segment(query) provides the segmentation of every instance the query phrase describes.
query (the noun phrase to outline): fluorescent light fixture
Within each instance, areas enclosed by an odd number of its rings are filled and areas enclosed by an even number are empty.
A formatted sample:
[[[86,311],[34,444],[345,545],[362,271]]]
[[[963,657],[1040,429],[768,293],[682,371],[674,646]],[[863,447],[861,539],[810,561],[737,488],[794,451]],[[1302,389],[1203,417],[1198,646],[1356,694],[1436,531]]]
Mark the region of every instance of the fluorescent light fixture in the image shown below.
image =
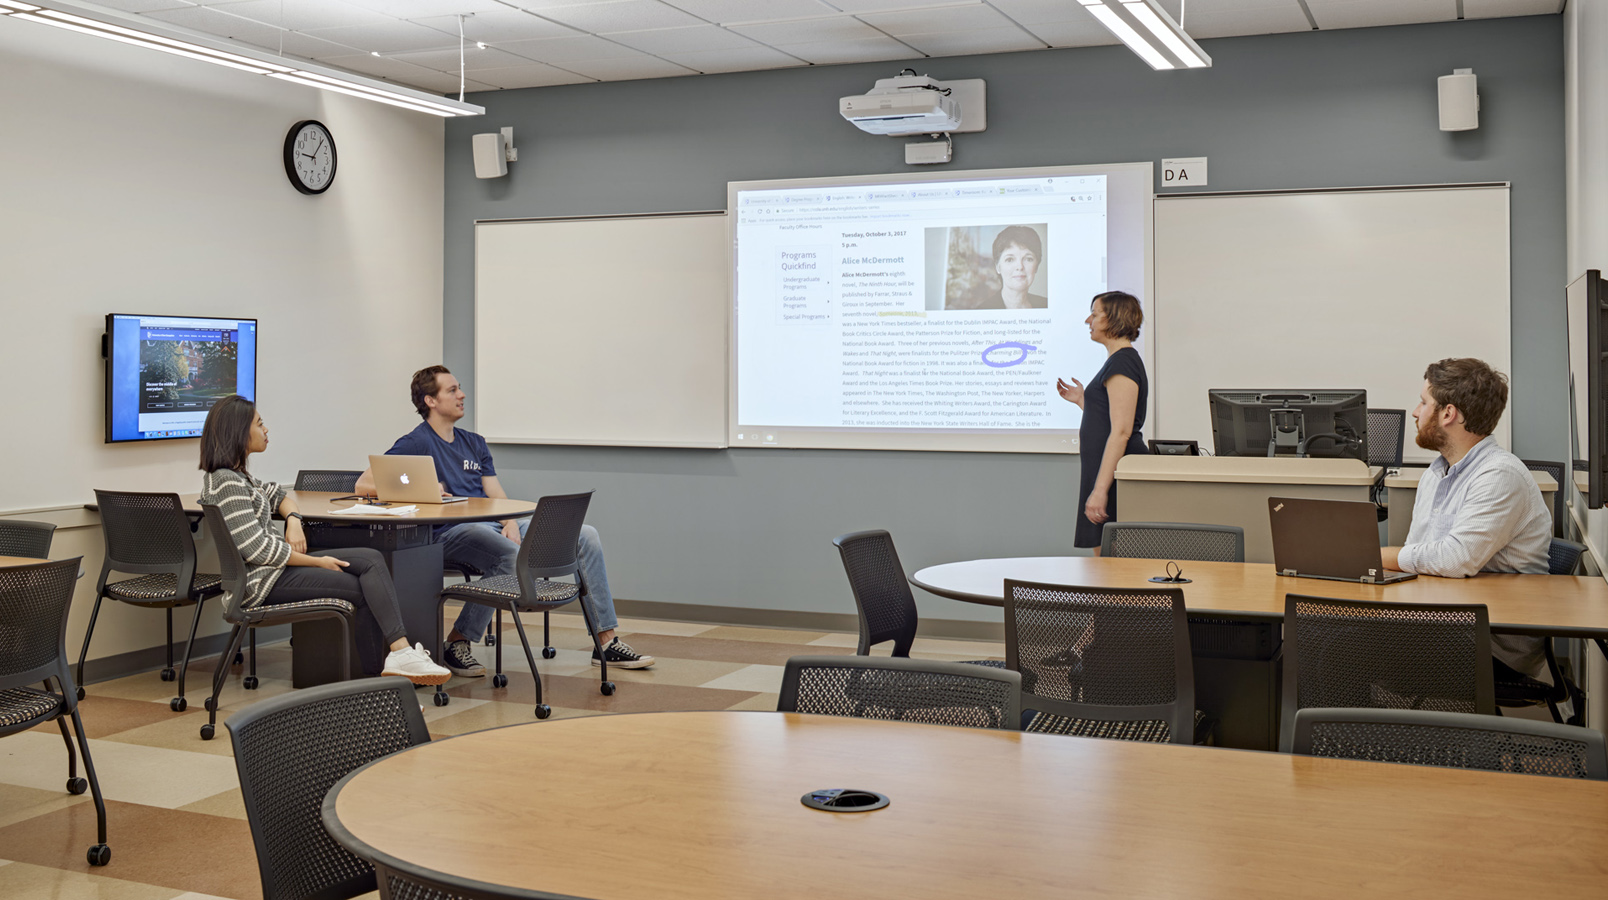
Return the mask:
[[[1211,59],[1155,0],[1078,0],[1102,24],[1154,69],[1162,70],[1211,67]]]
[[[301,60],[276,55],[213,36],[196,33],[158,21],[72,0],[45,0],[45,5],[0,0],[0,17],[10,17],[155,50],[244,71],[442,117],[482,115],[484,108]]]

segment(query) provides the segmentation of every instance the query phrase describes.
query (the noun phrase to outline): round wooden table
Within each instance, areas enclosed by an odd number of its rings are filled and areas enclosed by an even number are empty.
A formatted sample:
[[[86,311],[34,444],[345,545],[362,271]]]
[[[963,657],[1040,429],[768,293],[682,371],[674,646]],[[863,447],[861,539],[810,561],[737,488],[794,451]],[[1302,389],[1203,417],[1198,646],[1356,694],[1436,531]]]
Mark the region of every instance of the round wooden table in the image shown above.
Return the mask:
[[[342,846],[389,869],[478,885],[492,896],[564,896],[605,900],[820,900],[828,898],[1128,897],[1345,898],[1386,895],[1508,898],[1540,883],[1562,896],[1590,896],[1601,889],[1602,860],[1608,857],[1608,782],[1599,782],[796,714],[724,711],[626,714],[567,719],[490,730],[423,744],[360,768],[332,788],[323,805],[323,824]],[[892,799],[888,808],[862,813],[830,813],[805,808],[799,798],[811,790],[841,787],[878,791]]]

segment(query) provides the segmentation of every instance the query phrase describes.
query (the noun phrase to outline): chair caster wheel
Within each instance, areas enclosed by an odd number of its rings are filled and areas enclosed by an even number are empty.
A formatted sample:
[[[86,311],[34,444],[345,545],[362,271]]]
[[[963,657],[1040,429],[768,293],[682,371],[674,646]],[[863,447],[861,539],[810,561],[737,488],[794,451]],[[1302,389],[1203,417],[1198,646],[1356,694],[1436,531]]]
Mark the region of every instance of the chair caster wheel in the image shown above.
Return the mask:
[[[438,692],[433,695],[434,706],[441,707],[448,705],[450,701],[450,696],[442,692]]]
[[[546,704],[540,704],[535,709],[535,714],[538,719],[545,719],[551,716],[551,707]]]
[[[78,686],[76,690],[76,699],[81,701],[85,698],[86,694],[85,690],[82,686]]]
[[[170,709],[175,712],[184,712],[187,708],[187,699],[183,697],[175,697],[170,700]]]
[[[243,680],[243,686],[245,690],[256,690],[259,685],[259,679],[255,676],[246,676]]]
[[[160,681],[167,682],[175,681],[177,676],[176,671],[170,667],[161,669],[160,674]]]
[[[66,789],[70,795],[82,795],[88,788],[88,783],[86,779],[81,777],[75,777],[69,779],[66,783]]]
[[[542,649],[542,657],[545,659],[552,659],[556,657],[556,648],[551,646],[547,646]]]
[[[203,705],[205,710],[209,712],[214,712],[216,708],[215,698],[209,696],[209,697],[205,699]]]
[[[614,694],[617,686],[612,682],[605,681],[601,683],[600,688],[602,695],[609,696]]]
[[[104,866],[109,863],[111,856],[111,852],[108,845],[104,844],[98,844],[91,847],[87,853],[87,861],[92,866]]]
[[[508,680],[505,674],[501,673],[497,673],[493,675],[492,682],[493,687],[498,689],[507,687]]]
[[[204,740],[212,740],[215,734],[215,725],[209,723],[200,727],[200,737]]]
[[[497,640],[496,636],[488,632],[484,639],[484,645],[488,647],[492,647],[496,646]]]

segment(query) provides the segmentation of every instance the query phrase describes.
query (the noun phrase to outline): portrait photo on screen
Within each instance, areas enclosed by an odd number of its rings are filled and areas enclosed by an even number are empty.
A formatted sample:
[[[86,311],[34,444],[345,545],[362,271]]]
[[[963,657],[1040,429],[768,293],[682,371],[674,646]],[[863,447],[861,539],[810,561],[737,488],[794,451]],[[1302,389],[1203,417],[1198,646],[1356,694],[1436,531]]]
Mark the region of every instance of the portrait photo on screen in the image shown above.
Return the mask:
[[[931,227],[925,229],[926,281],[926,309],[954,311],[1048,308],[1048,276],[1045,254],[1050,229],[1047,223]]]

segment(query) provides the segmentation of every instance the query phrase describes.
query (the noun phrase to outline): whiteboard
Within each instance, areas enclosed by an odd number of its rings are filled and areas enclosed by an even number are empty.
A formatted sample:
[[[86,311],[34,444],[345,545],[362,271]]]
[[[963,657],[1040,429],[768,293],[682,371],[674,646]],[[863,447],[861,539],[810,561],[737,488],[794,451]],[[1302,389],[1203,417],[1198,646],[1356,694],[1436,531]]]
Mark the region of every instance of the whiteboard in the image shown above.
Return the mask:
[[[729,266],[724,212],[480,222],[476,225],[475,357],[476,363],[476,427],[490,442],[719,448],[726,446],[726,408]]]
[[[1212,446],[1207,391],[1213,388],[1364,388],[1371,408],[1414,409],[1428,363],[1447,357],[1476,357],[1511,375],[1509,192],[1506,184],[1435,187],[1169,196],[1156,200],[1156,288],[1151,313],[1154,354],[1155,417],[1146,437],[1196,440]],[[1499,443],[1511,448],[1507,413],[1496,431]],[[1433,458],[1407,439],[1406,459]]]

